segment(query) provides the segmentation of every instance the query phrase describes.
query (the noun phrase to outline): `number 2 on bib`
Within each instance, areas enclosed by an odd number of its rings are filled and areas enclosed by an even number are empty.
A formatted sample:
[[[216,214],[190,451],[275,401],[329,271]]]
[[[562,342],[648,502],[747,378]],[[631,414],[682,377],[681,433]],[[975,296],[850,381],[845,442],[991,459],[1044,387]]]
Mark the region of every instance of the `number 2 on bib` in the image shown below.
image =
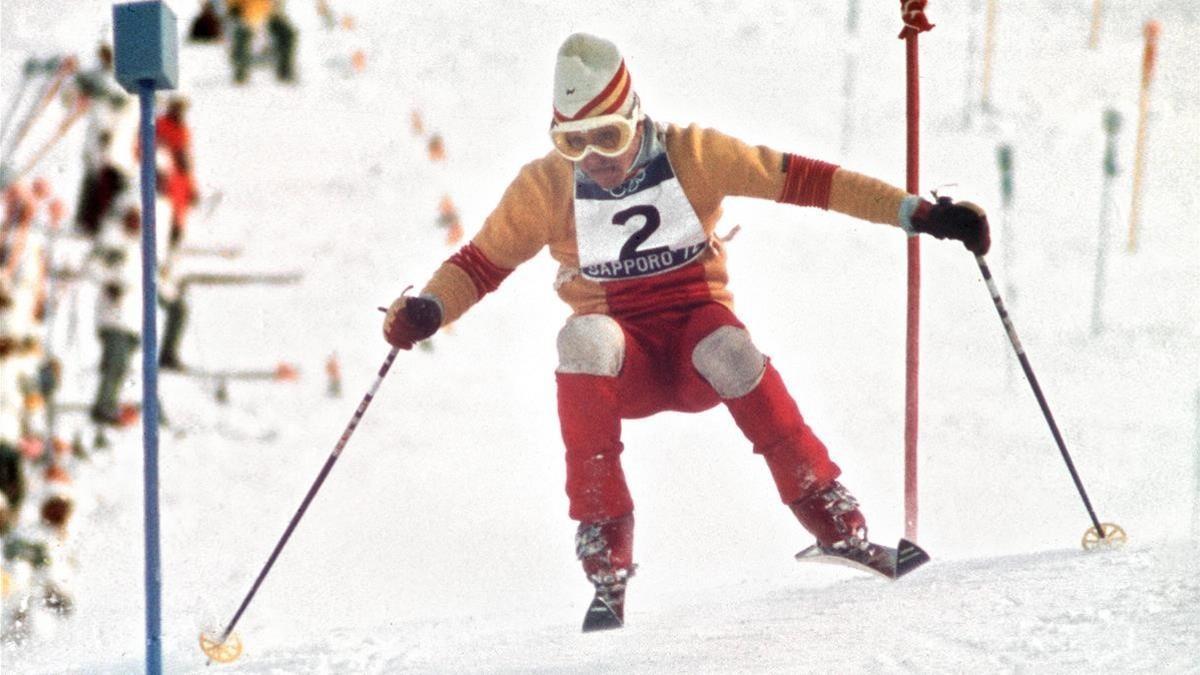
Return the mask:
[[[622,247],[619,254],[619,260],[623,261],[636,259],[639,254],[638,247],[647,241],[650,237],[659,227],[662,222],[657,208],[652,205],[637,205],[614,214],[613,219],[613,225],[624,226],[634,217],[641,216],[645,219],[644,225],[633,233]],[[668,246],[661,246],[640,252],[642,254],[653,254],[668,250]]]

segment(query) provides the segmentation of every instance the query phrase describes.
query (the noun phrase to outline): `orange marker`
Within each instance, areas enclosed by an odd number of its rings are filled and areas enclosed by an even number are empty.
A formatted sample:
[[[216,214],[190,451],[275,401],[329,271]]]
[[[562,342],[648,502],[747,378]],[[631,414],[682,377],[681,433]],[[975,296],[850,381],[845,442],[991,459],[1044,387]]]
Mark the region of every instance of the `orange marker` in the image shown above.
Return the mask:
[[[440,134],[435,132],[430,136],[427,147],[428,154],[431,161],[437,162],[445,160],[445,149],[443,140]]]
[[[1127,248],[1130,253],[1138,250],[1137,231],[1140,218],[1141,192],[1144,167],[1144,150],[1146,139],[1149,108],[1150,103],[1149,94],[1150,86],[1156,61],[1158,40],[1162,25],[1152,19],[1146,23],[1144,28],[1145,44],[1143,55],[1141,86],[1139,100],[1139,118],[1134,162],[1132,200]]]
[[[1097,49],[1103,16],[1103,0],[1094,0],[1091,24],[1091,28],[1088,45],[1090,49]]]

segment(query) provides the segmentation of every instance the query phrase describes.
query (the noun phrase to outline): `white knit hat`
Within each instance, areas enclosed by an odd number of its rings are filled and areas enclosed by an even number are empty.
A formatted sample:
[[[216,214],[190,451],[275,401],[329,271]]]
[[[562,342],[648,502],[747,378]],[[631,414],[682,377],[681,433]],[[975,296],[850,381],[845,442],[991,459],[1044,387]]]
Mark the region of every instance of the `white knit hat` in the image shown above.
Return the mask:
[[[616,113],[628,115],[633,106],[634,94],[629,74],[616,45],[605,39],[584,33],[576,33],[567,38],[558,51],[554,81],[554,122],[559,123]]]

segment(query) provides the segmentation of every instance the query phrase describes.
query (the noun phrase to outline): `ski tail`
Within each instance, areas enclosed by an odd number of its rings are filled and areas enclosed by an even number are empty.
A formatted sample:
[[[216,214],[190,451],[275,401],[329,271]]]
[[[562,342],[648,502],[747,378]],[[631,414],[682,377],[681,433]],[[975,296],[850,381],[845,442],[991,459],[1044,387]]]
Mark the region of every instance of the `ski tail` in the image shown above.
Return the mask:
[[[623,627],[623,618],[618,608],[604,598],[601,594],[597,594],[588,609],[581,629],[584,633],[616,629]]]

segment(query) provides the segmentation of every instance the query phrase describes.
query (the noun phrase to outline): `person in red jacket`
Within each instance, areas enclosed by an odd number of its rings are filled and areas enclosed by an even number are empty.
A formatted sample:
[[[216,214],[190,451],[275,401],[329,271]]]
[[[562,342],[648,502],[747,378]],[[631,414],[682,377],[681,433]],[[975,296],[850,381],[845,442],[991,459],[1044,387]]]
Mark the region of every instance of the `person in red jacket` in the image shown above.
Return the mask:
[[[571,519],[577,520],[576,553],[596,593],[585,619],[584,631],[622,626],[626,581],[633,575],[633,501],[622,470],[621,421],[668,411],[697,412],[723,404],[768,467],[781,498],[826,553],[855,560],[874,559],[883,548],[867,539],[866,520],[850,492],[837,479],[842,472],[802,416],[770,359],[762,353],[732,309],[724,245],[715,232],[725,196],[746,196],[837,211],[906,232],[960,240],[972,252],[984,254],[990,245],[986,215],[976,206],[940,198],[935,205],[890,184],[817,160],[746,143],[711,129],[656,123],[645,116],[624,60],[612,42],[578,33],[565,41],[557,54],[549,153],[525,165],[474,238],[440,267],[418,296],[403,295],[390,305],[382,329],[389,344],[407,350],[459,316],[500,284],[516,267],[546,247],[560,264],[554,287],[574,312],[558,335],[558,412],[566,454],[566,489]]]
[[[166,112],[156,120],[156,138],[158,151],[161,157],[160,166],[162,177],[158,184],[160,192],[166,197],[171,207],[171,225],[169,242],[172,248],[178,246],[184,234],[188,213],[198,200],[198,194],[194,183],[191,135],[185,117],[188,105],[184,97],[174,96],[168,102]]]

